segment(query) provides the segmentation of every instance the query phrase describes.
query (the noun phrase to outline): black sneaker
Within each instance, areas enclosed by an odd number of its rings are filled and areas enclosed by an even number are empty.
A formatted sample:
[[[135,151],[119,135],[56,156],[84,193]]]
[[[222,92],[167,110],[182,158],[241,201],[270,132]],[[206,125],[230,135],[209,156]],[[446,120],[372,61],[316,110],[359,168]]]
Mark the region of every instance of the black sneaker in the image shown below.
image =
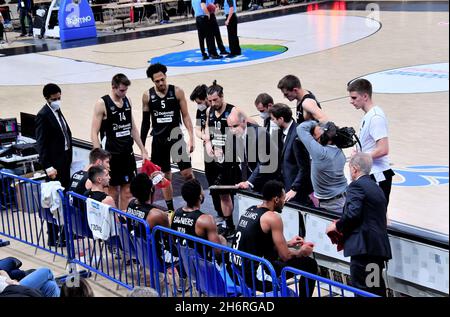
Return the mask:
[[[209,56],[205,55],[203,55],[202,59],[204,60],[208,60],[209,58]]]
[[[220,59],[223,57],[219,55],[210,55],[210,58],[213,59]]]
[[[223,51],[219,54],[222,55],[228,55],[231,53],[229,52],[225,50],[226,51]]]
[[[227,57],[225,58],[234,58],[238,56],[233,54],[229,54],[225,56]]]
[[[28,35],[26,34],[20,34],[19,37],[26,37]]]

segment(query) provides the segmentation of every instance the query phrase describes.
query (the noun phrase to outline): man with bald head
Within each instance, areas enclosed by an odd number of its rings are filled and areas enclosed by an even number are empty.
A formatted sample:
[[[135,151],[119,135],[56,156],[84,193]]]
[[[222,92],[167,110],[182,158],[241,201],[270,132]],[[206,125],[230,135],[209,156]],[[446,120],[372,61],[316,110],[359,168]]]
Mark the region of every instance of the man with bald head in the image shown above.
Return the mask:
[[[278,151],[276,145],[272,142],[269,134],[265,128],[261,127],[254,123],[248,121],[247,117],[240,109],[236,109],[230,113],[227,119],[227,123],[229,127],[229,132],[236,136],[236,145],[233,152],[233,157],[240,165],[242,176],[242,180],[237,186],[242,189],[252,189],[256,191],[260,191],[264,183],[271,179],[275,178],[274,174],[277,169],[278,163]],[[227,151],[229,151],[230,144],[228,144]],[[228,138],[230,141],[232,138]]]
[[[352,183],[348,186],[343,215],[338,221],[329,225],[326,232],[336,231],[342,233],[344,245],[344,256],[351,256],[350,271],[352,286],[381,296],[386,296],[386,288],[382,273],[386,262],[392,258],[390,245],[387,230],[387,202],[383,191],[369,175],[372,167],[372,159],[369,153],[357,153],[350,159],[349,166]]]

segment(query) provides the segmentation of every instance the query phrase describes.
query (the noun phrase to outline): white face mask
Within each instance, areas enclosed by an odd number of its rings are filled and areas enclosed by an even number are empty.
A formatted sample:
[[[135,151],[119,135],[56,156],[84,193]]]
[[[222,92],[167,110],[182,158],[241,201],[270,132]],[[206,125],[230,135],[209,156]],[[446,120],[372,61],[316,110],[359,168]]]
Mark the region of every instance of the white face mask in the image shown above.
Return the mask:
[[[60,109],[61,101],[59,100],[55,101],[53,101],[50,103],[50,107],[55,111],[59,110]]]
[[[270,123],[270,129],[273,130],[278,130],[279,128],[279,127],[275,122],[271,120]]]
[[[199,111],[203,111],[207,109],[207,106],[204,104],[198,104],[197,107]]]
[[[269,117],[269,113],[265,112],[260,112],[259,116],[264,120],[265,120]]]

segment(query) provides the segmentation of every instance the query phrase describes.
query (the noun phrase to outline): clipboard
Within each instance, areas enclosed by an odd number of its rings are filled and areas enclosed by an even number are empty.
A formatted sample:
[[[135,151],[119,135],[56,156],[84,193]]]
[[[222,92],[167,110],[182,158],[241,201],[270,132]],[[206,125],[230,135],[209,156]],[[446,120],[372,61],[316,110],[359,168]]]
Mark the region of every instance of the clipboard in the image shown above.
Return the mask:
[[[213,185],[208,188],[211,190],[237,190],[240,188],[236,185]]]

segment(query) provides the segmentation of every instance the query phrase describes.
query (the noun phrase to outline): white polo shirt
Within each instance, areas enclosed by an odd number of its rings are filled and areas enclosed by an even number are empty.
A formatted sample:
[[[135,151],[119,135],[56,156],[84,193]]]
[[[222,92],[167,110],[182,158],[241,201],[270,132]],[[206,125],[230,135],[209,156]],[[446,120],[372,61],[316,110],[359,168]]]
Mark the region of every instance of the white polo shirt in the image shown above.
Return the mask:
[[[388,137],[388,126],[386,117],[384,113],[380,107],[374,106],[371,110],[366,113],[362,119],[360,129],[360,136],[359,136],[362,147],[362,152],[369,153],[375,149],[377,141],[383,138]],[[376,174],[390,169],[388,155],[383,156],[373,160],[373,164],[371,174]]]

